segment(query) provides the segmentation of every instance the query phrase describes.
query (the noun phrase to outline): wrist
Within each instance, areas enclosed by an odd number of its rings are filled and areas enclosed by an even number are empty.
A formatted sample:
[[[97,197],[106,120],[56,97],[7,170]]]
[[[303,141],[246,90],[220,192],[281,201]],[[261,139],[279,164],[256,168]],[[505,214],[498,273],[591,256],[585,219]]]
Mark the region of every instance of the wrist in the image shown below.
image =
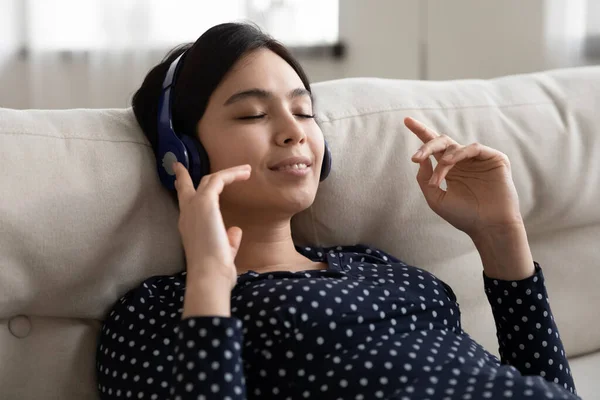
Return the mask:
[[[503,227],[495,229],[491,229],[473,236],[471,238],[481,258],[485,274],[488,278],[503,280],[520,280],[525,279],[531,276],[535,273],[535,268],[524,225],[515,224],[509,227]]]
[[[207,278],[200,280],[192,280],[188,277],[185,291],[182,318],[201,316],[214,316],[231,317],[231,311],[230,301],[231,292],[231,285],[224,279],[215,278],[213,279]]]
[[[233,289],[237,280],[236,266],[226,266],[219,261],[212,259],[201,259],[203,260],[189,261],[186,264],[186,284],[209,289],[213,286],[220,287],[228,286],[229,290]]]

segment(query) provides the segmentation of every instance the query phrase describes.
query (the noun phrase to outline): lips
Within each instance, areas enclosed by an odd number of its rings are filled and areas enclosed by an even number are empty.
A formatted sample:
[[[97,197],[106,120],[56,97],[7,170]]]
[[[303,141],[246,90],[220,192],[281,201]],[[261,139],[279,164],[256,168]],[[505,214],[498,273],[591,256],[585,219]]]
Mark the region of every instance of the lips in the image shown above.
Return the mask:
[[[273,165],[269,166],[269,169],[274,170],[283,167],[296,164],[304,164],[308,167],[312,164],[310,159],[307,157],[299,156],[295,156],[297,157],[291,157],[283,160]]]

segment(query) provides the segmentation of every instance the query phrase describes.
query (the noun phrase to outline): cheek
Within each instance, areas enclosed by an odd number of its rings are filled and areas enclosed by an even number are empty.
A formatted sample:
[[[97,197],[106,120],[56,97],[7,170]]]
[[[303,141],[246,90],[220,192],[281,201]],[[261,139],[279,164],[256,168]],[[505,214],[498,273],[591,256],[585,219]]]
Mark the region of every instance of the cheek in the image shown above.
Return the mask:
[[[315,160],[320,166],[323,160],[324,150],[325,152],[324,138],[322,133],[320,129],[316,129],[312,135],[312,139],[311,150],[315,156]]]
[[[256,165],[252,160],[254,151],[253,148],[260,144],[256,142],[259,138],[246,128],[231,124],[230,116],[213,115],[207,111],[198,128],[198,135],[204,148],[207,152],[210,164],[210,172],[211,174],[221,170],[245,164]]]
[[[254,169],[260,167],[264,163],[268,153],[264,143],[258,138],[254,136],[232,135],[220,140],[214,142],[210,149],[207,149],[209,156],[211,167],[211,172],[246,164],[250,164]]]

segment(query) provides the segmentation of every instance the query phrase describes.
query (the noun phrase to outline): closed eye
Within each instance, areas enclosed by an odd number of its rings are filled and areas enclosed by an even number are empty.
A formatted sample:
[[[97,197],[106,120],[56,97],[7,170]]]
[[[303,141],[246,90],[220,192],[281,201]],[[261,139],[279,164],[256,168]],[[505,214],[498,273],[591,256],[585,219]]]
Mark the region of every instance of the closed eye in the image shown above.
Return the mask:
[[[241,120],[250,120],[263,118],[267,114],[262,114],[258,115],[248,116],[239,117],[236,119]],[[303,114],[293,114],[296,116],[300,118],[309,119],[311,119],[315,117],[315,115]]]
[[[236,118],[239,120],[246,120],[259,119],[265,116],[267,114],[261,114],[260,115],[246,116]]]

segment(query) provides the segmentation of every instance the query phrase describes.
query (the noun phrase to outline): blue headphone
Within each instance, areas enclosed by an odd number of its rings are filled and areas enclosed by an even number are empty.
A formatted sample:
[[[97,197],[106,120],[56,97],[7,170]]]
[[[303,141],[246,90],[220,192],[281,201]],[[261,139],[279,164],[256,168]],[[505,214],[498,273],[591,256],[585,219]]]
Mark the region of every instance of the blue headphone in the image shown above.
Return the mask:
[[[182,60],[187,51],[185,51],[172,62],[167,72],[163,83],[158,112],[158,141],[156,156],[158,173],[162,184],[169,190],[174,190],[175,174],[172,168],[172,164],[177,161],[184,165],[189,172],[195,188],[197,188],[203,176],[209,174],[210,169],[208,155],[199,140],[194,136],[184,134],[179,135],[174,131],[172,123],[171,101],[173,89],[178,72],[183,64]],[[325,140],[325,149],[320,177],[320,181],[325,180],[330,173],[332,159],[330,150]]]

